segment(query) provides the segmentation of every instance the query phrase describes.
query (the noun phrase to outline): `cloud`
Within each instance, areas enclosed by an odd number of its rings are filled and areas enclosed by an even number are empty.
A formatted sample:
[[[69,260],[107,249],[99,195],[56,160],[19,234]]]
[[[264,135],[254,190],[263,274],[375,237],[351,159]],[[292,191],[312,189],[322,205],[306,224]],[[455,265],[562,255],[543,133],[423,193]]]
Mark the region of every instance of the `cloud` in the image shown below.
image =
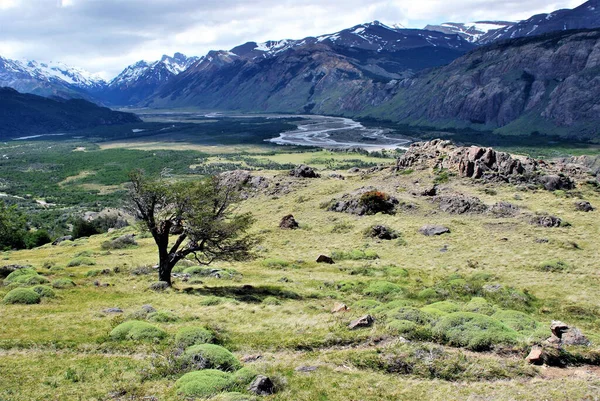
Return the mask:
[[[288,38],[293,39],[335,32],[367,21],[378,20],[389,24],[398,23],[411,27],[422,27],[427,23],[489,19],[504,20],[520,20],[535,14],[579,5],[583,0],[506,0],[502,2],[495,0],[422,0],[415,2],[393,0],[307,0],[301,1],[281,0],[142,0],[0,0],[0,55],[6,57],[61,61],[100,73],[107,78],[115,76],[127,65],[142,59],[153,60],[178,51],[191,55],[203,55],[213,49],[228,49],[248,41],[262,41]]]

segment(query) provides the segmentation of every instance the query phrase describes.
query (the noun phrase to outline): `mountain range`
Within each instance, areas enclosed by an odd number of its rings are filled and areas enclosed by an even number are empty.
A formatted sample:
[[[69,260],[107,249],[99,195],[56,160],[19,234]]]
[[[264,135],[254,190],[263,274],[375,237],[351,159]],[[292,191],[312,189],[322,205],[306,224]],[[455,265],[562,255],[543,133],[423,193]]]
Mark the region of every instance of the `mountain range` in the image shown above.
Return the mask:
[[[521,22],[485,21],[429,25],[423,29],[407,29],[397,26],[389,27],[377,21],[352,27],[336,33],[296,40],[280,40],[261,43],[248,42],[229,50],[212,51],[201,57],[188,57],[179,53],[153,62],[141,61],[130,66],[108,83],[83,71],[55,63],[19,62],[0,58],[0,86],[10,86],[20,91],[49,96],[84,98],[109,106],[166,107],[195,107],[204,109],[324,114],[382,118],[404,123],[434,127],[461,127],[508,132],[541,130],[548,133],[585,137],[596,136],[595,124],[589,122],[600,120],[596,103],[597,31],[581,32],[576,30],[600,28],[600,0],[591,0],[576,8],[538,15]]]

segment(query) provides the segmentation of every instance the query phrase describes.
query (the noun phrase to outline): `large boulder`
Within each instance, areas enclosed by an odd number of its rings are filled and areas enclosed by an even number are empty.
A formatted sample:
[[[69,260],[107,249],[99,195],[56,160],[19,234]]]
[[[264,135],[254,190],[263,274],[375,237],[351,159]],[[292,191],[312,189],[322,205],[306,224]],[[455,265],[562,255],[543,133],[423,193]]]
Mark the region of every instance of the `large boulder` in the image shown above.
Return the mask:
[[[318,178],[321,176],[311,167],[303,164],[296,167],[290,171],[289,175],[294,177],[303,178]]]
[[[570,178],[563,175],[545,175],[538,178],[539,183],[544,186],[545,189],[549,191],[564,190],[572,190],[575,186],[574,182]]]
[[[454,214],[477,213],[483,213],[487,210],[487,206],[481,202],[479,198],[467,196],[462,194],[451,194],[434,197],[434,202],[438,203],[441,210],[447,213]]]
[[[8,265],[0,267],[0,278],[5,278],[9,276],[12,273],[18,270],[25,269],[29,268],[27,267],[29,266],[13,265]]]
[[[575,327],[571,327],[564,323],[560,321],[552,321],[550,328],[553,335],[547,341],[552,344],[565,345],[586,346],[590,346],[590,341],[583,334],[579,329]]]
[[[450,233],[450,229],[447,227],[439,225],[426,225],[419,229],[420,233],[426,236],[438,236],[443,234]]]
[[[398,238],[398,234],[394,230],[387,227],[383,225],[375,225],[371,227],[366,231],[366,237],[376,238],[382,240],[392,240]]]
[[[350,322],[348,328],[352,330],[360,328],[364,328],[369,327],[373,325],[375,320],[371,315],[366,315]]]
[[[261,396],[267,396],[275,393],[275,387],[273,382],[269,378],[265,376],[259,375],[254,380],[249,386],[248,391],[254,394]]]
[[[299,227],[299,223],[295,220],[294,216],[290,214],[282,218],[281,223],[280,221],[279,227],[282,229],[291,229],[291,230],[300,228]]]
[[[576,210],[578,211],[585,212],[590,212],[595,210],[595,209],[591,204],[590,202],[586,201],[576,201],[574,205]]]
[[[378,213],[389,214],[394,214],[399,203],[398,199],[376,189],[372,187],[363,187],[351,193],[343,195],[340,199],[335,199],[330,202],[327,210],[330,211],[354,214],[359,216],[366,215],[373,215]]]
[[[231,188],[234,188],[238,190],[243,198],[248,198],[251,194],[263,189],[269,188],[270,184],[269,180],[265,177],[252,175],[249,171],[243,170],[235,170],[222,173],[219,176],[219,180],[221,184]]]
[[[530,223],[537,226],[549,228],[560,227],[562,224],[562,220],[559,218],[555,216],[547,215],[539,215],[532,218],[531,217]]]

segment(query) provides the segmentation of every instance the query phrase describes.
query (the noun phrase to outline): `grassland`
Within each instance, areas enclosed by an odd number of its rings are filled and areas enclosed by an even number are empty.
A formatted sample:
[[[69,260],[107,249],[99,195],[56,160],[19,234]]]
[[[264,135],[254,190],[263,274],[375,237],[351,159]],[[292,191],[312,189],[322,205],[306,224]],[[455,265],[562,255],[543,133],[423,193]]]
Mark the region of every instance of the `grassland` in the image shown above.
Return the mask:
[[[576,212],[572,203],[581,198],[600,206],[600,194],[585,184],[570,192],[518,191],[513,185],[484,185],[453,177],[441,188],[473,195],[490,205],[503,200],[519,206],[522,215],[502,219],[488,215],[448,215],[427,199],[410,194],[431,184],[437,177],[431,170],[396,176],[388,170],[365,175],[346,173],[348,166],[392,162],[353,154],[309,153],[233,155],[229,153],[194,155],[173,150],[172,160],[181,161],[182,177],[189,179],[189,164],[224,164],[261,169],[257,174],[272,178],[286,173],[248,164],[248,160],[267,160],[279,166],[308,162],[321,169],[322,179],[292,179],[289,192],[251,197],[239,206],[239,212],[251,211],[257,219],[252,230],[264,238],[251,261],[213,266],[228,271],[222,278],[199,276],[186,283],[176,279],[174,289],[157,293],[147,289],[157,276],[150,266],[156,263],[156,246],[137,227],[27,251],[4,252],[2,264],[29,264],[50,281],[68,277],[77,286],[56,290],[57,297],[35,305],[0,305],[0,372],[0,400],[179,400],[174,384],[181,375],[166,368],[175,351],[174,337],[181,327],[204,326],[214,333],[217,342],[231,350],[245,365],[274,379],[279,391],[265,399],[305,401],[324,400],[571,400],[594,399],[600,391],[599,369],[589,364],[565,369],[531,367],[523,360],[532,344],[549,333],[550,320],[558,319],[580,328],[594,345],[569,351],[593,361],[600,337],[598,270],[599,253],[597,213]],[[426,335],[406,343],[391,323],[399,307],[422,308],[439,301],[450,301],[464,311],[483,299],[492,311],[515,310],[525,313],[534,323],[536,328],[511,338],[511,343],[476,352]],[[395,215],[357,216],[326,211],[322,205],[364,186],[373,186],[398,198],[403,205]],[[180,320],[155,324],[168,332],[167,339],[155,343],[111,340],[110,330],[146,305],[175,314]],[[81,174],[90,166],[63,173],[56,181],[64,186],[116,183],[95,181],[100,174]],[[527,215],[543,211],[560,217],[570,225],[558,228],[543,228],[530,225]],[[138,247],[107,251],[102,249],[102,242],[133,231],[138,234]],[[399,231],[401,238],[385,242],[364,237],[365,229],[380,223]],[[424,237],[417,230],[425,224],[446,224],[452,233],[438,237]],[[377,318],[373,327],[351,331],[347,323],[368,312]],[[300,230],[279,230],[279,219],[291,213],[300,222]],[[353,254],[331,266],[314,263],[318,255]],[[488,296],[481,290],[483,284],[506,290],[507,297]],[[336,314],[330,313],[336,302],[344,302],[351,310]],[[70,260],[82,258],[93,264],[68,267]],[[561,261],[561,269],[540,269],[550,262]],[[122,308],[123,315],[103,312],[112,307]],[[347,176],[345,180],[326,178],[333,172]],[[153,167],[158,171],[168,165],[160,161]],[[0,299],[10,288],[0,287]],[[443,294],[431,297],[431,289]]]

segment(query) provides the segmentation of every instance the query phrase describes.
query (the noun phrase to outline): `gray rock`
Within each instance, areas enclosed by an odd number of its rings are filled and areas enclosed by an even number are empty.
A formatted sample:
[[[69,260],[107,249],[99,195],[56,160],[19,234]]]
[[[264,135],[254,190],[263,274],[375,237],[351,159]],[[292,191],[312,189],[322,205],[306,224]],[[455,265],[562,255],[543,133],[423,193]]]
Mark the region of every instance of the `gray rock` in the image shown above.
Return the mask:
[[[306,165],[299,165],[290,171],[289,175],[294,177],[303,178],[319,178],[320,176],[313,168]]]
[[[348,326],[349,329],[354,330],[354,329],[370,327],[374,324],[375,319],[370,315],[366,315],[364,316],[359,318],[351,322]]]
[[[25,268],[29,267],[28,266],[16,265],[8,265],[0,267],[0,278],[5,278],[10,274],[17,270]]]
[[[549,191],[564,190],[572,190],[575,186],[574,182],[569,178],[564,176],[554,175],[545,175],[538,178],[539,182],[545,189]]]
[[[481,200],[475,197],[472,197],[461,194],[452,194],[435,197],[434,202],[438,203],[441,210],[447,213],[454,214],[477,213],[482,213],[487,210],[487,206],[481,202]]]
[[[493,205],[490,209],[491,214],[497,217],[513,217],[519,214],[519,207],[508,202],[501,201]]]
[[[272,381],[267,377],[259,374],[249,386],[248,391],[257,395],[262,396],[267,396],[275,393],[275,387]]]
[[[393,230],[383,225],[377,225],[370,227],[367,233],[367,237],[376,238],[382,240],[390,240],[398,238],[398,234]]]
[[[118,314],[123,313],[123,310],[115,307],[116,308],[109,308],[102,311],[105,313],[114,313]]]
[[[70,235],[66,235],[68,236],[64,236],[57,239],[51,244],[55,246],[58,245],[62,242],[67,241],[73,241],[73,237]]]
[[[418,229],[420,233],[426,236],[437,236],[451,232],[449,228],[444,226],[438,225],[426,225]]]
[[[559,227],[562,225],[562,220],[559,218],[554,216],[546,215],[539,215],[541,216],[536,216],[531,219],[530,222],[531,224],[536,225],[542,227],[550,228]]]
[[[296,368],[295,371],[304,373],[308,373],[316,371],[319,368],[316,366],[303,366]]]
[[[550,343],[557,343],[561,345],[589,346],[591,344],[589,340],[583,334],[579,329],[575,327],[571,327],[564,323],[560,321],[552,321],[550,328],[552,333],[552,337],[547,341]]]
[[[594,211],[595,209],[591,204],[590,202],[586,201],[579,201],[575,202],[575,208],[577,211],[588,212]]]
[[[146,304],[141,307],[142,308],[140,309],[146,313],[152,313],[156,312],[156,309],[151,305]]]

